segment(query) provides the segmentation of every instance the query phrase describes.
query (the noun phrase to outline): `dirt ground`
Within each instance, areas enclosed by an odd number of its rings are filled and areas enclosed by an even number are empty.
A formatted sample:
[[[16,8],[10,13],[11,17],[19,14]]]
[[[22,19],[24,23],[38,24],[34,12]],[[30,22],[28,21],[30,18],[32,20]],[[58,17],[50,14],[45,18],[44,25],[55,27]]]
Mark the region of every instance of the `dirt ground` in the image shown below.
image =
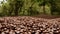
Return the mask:
[[[41,14],[43,15],[37,15],[33,17],[42,18],[51,19],[60,18],[60,15],[47,15]]]

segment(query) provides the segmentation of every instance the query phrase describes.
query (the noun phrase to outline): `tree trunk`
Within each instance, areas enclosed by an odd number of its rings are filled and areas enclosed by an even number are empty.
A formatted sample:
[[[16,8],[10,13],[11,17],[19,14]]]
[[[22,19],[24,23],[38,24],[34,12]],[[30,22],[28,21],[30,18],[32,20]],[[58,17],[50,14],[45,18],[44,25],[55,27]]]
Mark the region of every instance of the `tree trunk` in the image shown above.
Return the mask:
[[[46,14],[45,10],[45,6],[43,6],[43,10],[44,14]]]
[[[45,9],[45,0],[43,2],[43,10],[44,14],[46,14]]]
[[[55,1],[51,0],[50,0],[51,8],[51,15],[53,15],[53,12],[57,12],[55,11],[57,10]]]
[[[15,7],[15,12],[14,10],[15,16],[18,16],[18,6],[16,2]]]

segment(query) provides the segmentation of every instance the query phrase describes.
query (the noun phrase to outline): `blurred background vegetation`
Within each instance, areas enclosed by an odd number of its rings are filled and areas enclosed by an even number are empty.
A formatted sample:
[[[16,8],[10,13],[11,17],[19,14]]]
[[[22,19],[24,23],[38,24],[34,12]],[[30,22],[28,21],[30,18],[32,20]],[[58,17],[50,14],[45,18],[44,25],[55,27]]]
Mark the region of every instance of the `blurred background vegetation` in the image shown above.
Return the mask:
[[[39,15],[43,14],[50,15],[60,15],[60,0],[0,0],[0,16],[19,16],[23,15],[25,16],[28,15],[26,16]]]

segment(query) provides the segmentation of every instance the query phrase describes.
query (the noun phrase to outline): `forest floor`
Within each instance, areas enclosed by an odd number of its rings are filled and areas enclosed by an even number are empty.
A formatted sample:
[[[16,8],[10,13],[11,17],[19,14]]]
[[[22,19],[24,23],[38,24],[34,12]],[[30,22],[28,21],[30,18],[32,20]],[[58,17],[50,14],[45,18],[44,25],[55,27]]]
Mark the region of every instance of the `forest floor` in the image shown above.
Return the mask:
[[[47,16],[43,15],[45,16],[21,16],[9,17],[0,17],[0,34],[60,34],[60,17],[56,16],[52,17],[54,16]]]

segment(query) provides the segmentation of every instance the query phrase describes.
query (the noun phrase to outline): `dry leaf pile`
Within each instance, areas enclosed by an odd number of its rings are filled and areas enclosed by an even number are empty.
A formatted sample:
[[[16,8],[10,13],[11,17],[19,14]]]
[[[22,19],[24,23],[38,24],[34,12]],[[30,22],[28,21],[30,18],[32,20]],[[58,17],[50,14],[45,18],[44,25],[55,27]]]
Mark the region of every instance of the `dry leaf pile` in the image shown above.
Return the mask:
[[[29,17],[24,16],[20,16],[18,17],[4,17],[0,18],[0,34],[60,34],[60,18],[52,19],[47,19],[41,18]]]

